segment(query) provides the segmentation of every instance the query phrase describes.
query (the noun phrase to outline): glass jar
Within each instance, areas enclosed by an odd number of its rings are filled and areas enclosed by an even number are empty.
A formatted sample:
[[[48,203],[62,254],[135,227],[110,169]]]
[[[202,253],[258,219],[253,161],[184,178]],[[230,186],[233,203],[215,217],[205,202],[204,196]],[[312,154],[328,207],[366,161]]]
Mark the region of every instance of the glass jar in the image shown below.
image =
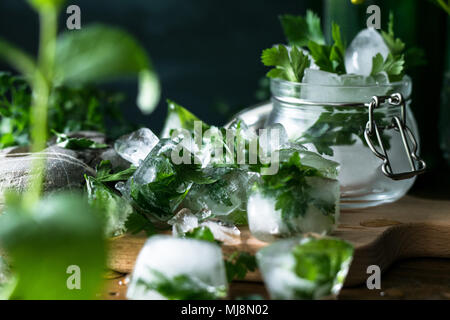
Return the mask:
[[[266,126],[280,122],[285,128],[290,139],[298,140],[310,150],[317,152],[326,158],[340,163],[341,207],[346,208],[359,208],[372,206],[394,201],[405,195],[414,182],[416,172],[425,170],[425,165],[414,153],[414,137],[418,137],[417,124],[410,109],[412,86],[410,78],[405,76],[403,80],[395,83],[352,86],[315,85],[304,83],[295,83],[277,79],[271,79],[272,107],[265,124]],[[380,146],[376,134],[370,131],[369,139],[373,141],[374,151],[369,146],[365,134],[369,118],[369,106],[374,96],[381,96],[374,109],[371,123],[375,123],[379,129],[380,139],[385,148],[387,160],[378,158],[385,153]],[[392,93],[399,93],[403,97],[405,112],[389,98]],[[399,126],[404,120],[409,129],[401,130],[393,125],[396,116]],[[399,176],[395,176],[394,172],[406,173],[398,181]],[[388,161],[388,171],[386,167],[386,161]],[[420,162],[417,166],[416,160]]]

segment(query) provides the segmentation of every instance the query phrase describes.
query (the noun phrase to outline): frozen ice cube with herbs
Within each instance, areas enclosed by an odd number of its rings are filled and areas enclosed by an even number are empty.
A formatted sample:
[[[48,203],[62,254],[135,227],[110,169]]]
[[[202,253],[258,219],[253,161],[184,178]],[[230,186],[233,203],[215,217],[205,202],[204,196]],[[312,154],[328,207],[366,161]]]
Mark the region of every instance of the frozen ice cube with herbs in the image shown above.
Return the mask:
[[[383,38],[374,28],[368,28],[359,32],[356,37],[355,37],[346,51],[345,58],[345,66],[348,74],[356,74],[366,76],[370,76],[372,71],[373,58],[378,54],[382,55],[383,59],[386,59],[390,51]]]
[[[190,189],[193,183],[192,179],[187,178],[190,174],[195,175],[195,168],[176,165],[171,161],[171,152],[177,147],[177,143],[169,139],[161,139],[160,141],[141,164],[133,175],[126,183],[126,187],[121,189],[125,192],[125,196],[131,200],[134,206],[145,212],[150,214],[158,220],[163,221],[170,219]]]
[[[288,135],[283,124],[276,123],[271,125],[267,126],[259,132],[259,138],[258,142],[261,149],[260,153],[262,152],[264,156],[271,154],[273,152],[279,150],[283,146],[288,145],[289,141]]]
[[[196,231],[200,228],[206,228],[212,235],[215,240],[229,244],[240,241],[240,231],[236,226],[216,219],[212,220],[210,215],[205,215],[201,216],[193,214],[189,209],[183,208],[170,220],[168,222],[172,227],[172,235],[178,237],[184,237]]]
[[[221,248],[216,243],[193,239],[185,239],[168,236],[153,236],[147,240],[137,259],[131,278],[127,293],[127,299],[145,300],[166,299],[173,300],[216,299],[225,297],[227,292],[227,280]]]
[[[121,157],[130,162],[134,165],[137,166],[145,159],[152,149],[156,146],[159,141],[158,137],[148,128],[143,128],[131,133],[120,138],[115,142],[114,147],[116,151]]]
[[[318,238],[309,237],[301,239],[295,238],[278,241],[258,251],[256,257],[266,286],[272,299],[315,299],[338,294],[342,287],[348,272],[353,255],[353,246],[342,240],[331,238]]]
[[[262,175],[260,183],[254,184],[247,203],[248,222],[251,233],[257,238],[264,241],[272,241],[282,237],[288,237],[309,232],[322,233],[328,233],[332,231],[337,223],[339,215],[339,184],[336,178],[338,171],[338,163],[325,159],[314,153],[290,146],[291,148],[279,150],[279,169],[276,175]]]
[[[195,132],[187,131],[170,139],[161,139],[141,164],[125,186],[118,186],[125,192],[125,196],[130,199],[138,208],[160,221],[168,221],[180,207],[186,207],[197,213],[208,211],[217,216],[229,214],[237,209],[241,209],[246,207],[247,192],[255,178],[254,174],[242,168],[233,160],[229,163],[225,163],[225,157],[231,150],[235,151],[232,155],[236,158],[236,145],[234,141],[230,146],[224,141],[225,137],[222,129],[208,126],[210,135],[203,136],[200,143],[186,140],[195,139]],[[239,124],[234,131],[244,143],[244,147],[248,143],[246,135],[251,135],[243,125]]]
[[[229,214],[236,210],[245,210],[249,191],[250,191],[251,187],[258,179],[258,175],[254,173],[243,170],[236,169],[224,175],[218,180],[211,184],[196,184],[193,186],[183,202],[182,206],[188,208],[195,212],[210,212],[215,216],[224,216]]]

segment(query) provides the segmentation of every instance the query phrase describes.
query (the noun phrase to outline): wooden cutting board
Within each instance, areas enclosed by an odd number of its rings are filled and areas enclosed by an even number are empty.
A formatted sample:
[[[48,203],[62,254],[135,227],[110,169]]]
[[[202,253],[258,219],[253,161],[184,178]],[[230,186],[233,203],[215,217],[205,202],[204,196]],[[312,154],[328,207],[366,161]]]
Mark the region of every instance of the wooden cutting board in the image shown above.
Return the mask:
[[[342,211],[339,226],[332,235],[347,240],[355,246],[355,255],[346,282],[346,287],[364,283],[369,275],[365,271],[369,265],[378,265],[382,270],[386,270],[392,263],[400,259],[416,257],[431,257],[450,258],[450,201],[431,200],[407,196],[396,202],[372,208]],[[108,264],[112,270],[123,273],[130,273],[133,268],[136,258],[146,239],[145,235],[127,235],[110,240],[110,254]],[[225,255],[238,250],[254,253],[267,244],[252,237],[248,229],[241,229],[241,239],[232,244],[223,244],[223,250]],[[246,279],[250,281],[262,281],[260,273],[256,272],[248,275]]]

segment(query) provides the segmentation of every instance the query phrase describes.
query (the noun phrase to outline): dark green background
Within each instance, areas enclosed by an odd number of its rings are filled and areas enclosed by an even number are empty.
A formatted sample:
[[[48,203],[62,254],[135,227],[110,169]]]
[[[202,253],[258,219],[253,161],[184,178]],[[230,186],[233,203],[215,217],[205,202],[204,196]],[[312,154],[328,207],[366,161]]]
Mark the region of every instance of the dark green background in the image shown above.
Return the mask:
[[[423,185],[444,185],[449,183],[443,177],[448,168],[444,163],[439,148],[438,120],[443,75],[450,51],[445,49],[448,45],[448,19],[445,13],[426,0],[394,0],[366,1],[363,5],[355,6],[348,0],[312,0],[308,1],[276,0],[127,0],[77,0],[69,3],[79,5],[82,13],[82,27],[96,21],[123,27],[136,36],[146,48],[153,61],[162,83],[162,99],[155,113],[146,117],[142,116],[135,106],[136,84],[134,80],[126,80],[107,85],[112,89],[126,91],[128,98],[122,109],[129,119],[146,125],[158,132],[162,126],[166,114],[165,99],[170,98],[187,107],[206,121],[215,124],[223,124],[234,112],[258,102],[263,98],[257,94],[259,83],[266,70],[261,64],[259,59],[262,49],[284,42],[282,31],[277,16],[284,13],[303,14],[308,7],[322,15],[325,28],[333,20],[342,26],[347,43],[365,25],[367,16],[365,10],[370,3],[380,5],[384,28],[390,11],[394,11],[396,19],[395,31],[409,46],[414,45],[425,49],[428,65],[411,72],[414,81],[413,108],[419,123],[422,143],[422,153],[434,172],[420,179],[415,191],[420,192]],[[38,35],[38,19],[24,0],[1,0],[0,5],[0,35],[30,52],[36,52]],[[65,27],[65,13],[61,18],[61,28]],[[4,65],[0,65],[0,69],[9,69]]]

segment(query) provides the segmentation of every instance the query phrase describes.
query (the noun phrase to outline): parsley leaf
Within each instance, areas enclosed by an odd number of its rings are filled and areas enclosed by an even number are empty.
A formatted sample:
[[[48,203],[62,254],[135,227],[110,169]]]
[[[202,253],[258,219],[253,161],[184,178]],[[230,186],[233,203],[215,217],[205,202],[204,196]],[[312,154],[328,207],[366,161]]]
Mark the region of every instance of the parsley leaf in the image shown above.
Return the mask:
[[[307,55],[302,52],[297,46],[293,46],[290,53],[289,53],[287,48],[283,45],[280,45],[264,50],[261,57],[262,62],[265,66],[276,67],[267,73],[267,77],[272,78],[278,78],[293,82],[301,82],[304,74],[304,70],[309,67],[311,62]]]
[[[405,48],[405,43],[400,40],[399,38],[395,38],[394,29],[394,16],[392,12],[390,12],[388,27],[388,33],[382,30],[381,33],[384,40],[390,51],[386,59],[383,59],[382,55],[379,53],[373,58],[371,76],[375,75],[381,72],[384,72],[388,75],[390,83],[391,82],[401,81],[404,75],[405,71],[405,56],[404,52]]]
[[[59,86],[53,89],[50,96],[48,115],[49,128],[57,132],[65,133],[86,130],[93,131],[106,132],[109,137],[117,137],[130,130],[133,126],[125,121],[119,109],[119,105],[123,97],[119,94],[109,94],[93,87],[71,88]],[[31,91],[30,86],[23,77],[14,76],[6,72],[0,72],[0,149],[11,146],[20,145],[29,145],[30,141]],[[76,141],[76,147],[83,148],[87,145],[93,146],[87,141]],[[112,125],[112,129],[107,130],[105,125],[108,120]]]
[[[314,177],[328,179],[322,171],[314,167],[303,164],[299,151],[288,149],[280,149],[280,159],[285,159],[280,162],[277,175],[263,175],[261,178],[263,182],[254,186],[254,191],[260,192],[265,196],[275,199],[275,210],[281,210],[281,218],[291,231],[295,231],[296,227],[295,222],[295,218],[305,216],[307,210],[310,205],[314,205],[318,209],[325,215],[329,215],[332,220],[335,209],[334,202],[330,204],[319,201],[311,194],[312,188],[307,180]]]
[[[130,196],[135,206],[159,220],[166,221],[170,219],[175,211],[188,193],[192,185],[192,181],[185,178],[184,174],[186,171],[183,165],[178,166],[173,164],[170,159],[170,154],[166,156],[162,154],[159,156],[155,153],[155,157],[150,159],[145,166],[138,167],[139,175],[144,175],[149,171],[156,175],[148,182],[137,181],[133,176],[129,181],[130,187]]]
[[[29,141],[30,105],[31,105],[31,90],[24,78],[12,76],[11,74],[4,72],[0,72],[0,149],[16,145],[27,145]]]
[[[306,18],[301,16],[287,15],[281,15],[279,18],[286,37],[290,45],[295,45],[301,47],[307,46],[309,41],[313,41],[319,44],[325,44],[325,39],[322,31],[320,17],[309,9],[306,14]]]
[[[109,146],[108,145],[100,143],[98,143],[92,140],[84,138],[72,138],[65,134],[59,133],[53,130],[51,131],[56,135],[57,139],[56,141],[57,143],[56,145],[63,148],[75,150],[90,149],[99,149],[106,148]]]
[[[104,222],[104,228],[106,236],[118,236],[123,234],[127,231],[126,226],[126,222],[133,210],[130,204],[123,198],[101,182],[93,177],[85,176],[89,204],[95,208],[101,215],[101,217]]]
[[[249,271],[254,272],[257,268],[257,264],[255,256],[245,252],[234,251],[225,261],[225,265],[228,282],[232,282],[234,280],[243,280]]]
[[[344,56],[345,58],[345,45],[342,39],[340,28],[336,23],[332,23],[332,39],[334,40],[334,44],[331,48],[330,59],[332,63],[334,71],[339,74],[344,74],[346,73]]]
[[[400,81],[403,77],[404,73],[404,68],[405,62],[404,55],[395,56],[389,53],[385,61],[382,56],[379,52],[373,59],[372,66],[372,70],[371,75],[373,76],[381,72],[386,72],[389,78],[390,82]]]
[[[355,138],[359,138],[367,146],[364,136],[364,130],[367,122],[368,112],[366,108],[350,108],[346,107],[334,108],[326,107],[314,124],[309,128],[304,133],[297,142],[303,144],[312,143],[319,154],[324,155],[333,156],[334,154],[332,147],[343,145],[352,145],[357,142]],[[374,118],[376,122],[382,125],[387,124],[383,112],[374,112]],[[390,149],[390,138],[387,134],[383,133],[381,138],[386,149]]]
[[[114,173],[112,171],[112,166],[110,161],[108,160],[102,160],[98,166],[97,164],[96,171],[96,180],[102,182],[111,182],[124,181],[129,179],[133,174],[136,170],[136,169],[137,168],[132,165],[127,169]]]
[[[337,294],[337,292],[342,286],[349,269],[349,265],[352,259],[354,250],[352,245],[339,239],[327,238],[318,239],[312,238],[306,238],[292,249],[292,254],[295,260],[293,271],[296,276],[305,281],[306,285],[293,287],[297,299],[317,299],[324,295]]]
[[[196,228],[195,228],[186,233],[185,236],[187,238],[191,238],[199,240],[207,241],[216,243],[215,239],[213,234],[209,228],[205,226],[201,226]]]
[[[389,17],[388,28],[388,32],[386,32],[382,30],[381,33],[384,40],[390,51],[394,56],[399,55],[404,51],[405,47],[405,43],[400,40],[402,39],[396,38],[395,39],[394,30],[394,16],[392,11],[391,10]]]
[[[316,65],[319,66],[320,70],[340,74],[344,74],[346,73],[344,56],[345,58],[345,45],[342,39],[340,28],[337,24],[333,23],[332,26],[332,37],[334,42],[331,46],[329,45],[317,43],[313,41],[308,41],[308,47]]]
[[[142,214],[138,212],[134,211],[135,212],[131,213],[126,222],[125,225],[128,233],[135,234],[137,234],[141,232],[145,232],[145,233],[148,237],[153,235],[156,233],[156,229],[153,223]]]
[[[397,65],[396,69],[398,74],[393,74],[393,76],[400,76],[393,80],[390,78],[391,81],[397,81],[401,80],[400,75],[404,75],[399,71],[400,64],[404,65],[403,67],[406,71],[406,68],[410,69],[414,67],[421,66],[425,65],[427,62],[425,58],[424,50],[416,47],[408,48],[410,49],[405,50],[406,45],[401,39],[395,38],[394,29],[394,17],[393,12],[390,12],[388,26],[388,31],[381,31],[382,36],[392,55],[392,57],[388,57],[389,61],[389,64],[396,63]]]

